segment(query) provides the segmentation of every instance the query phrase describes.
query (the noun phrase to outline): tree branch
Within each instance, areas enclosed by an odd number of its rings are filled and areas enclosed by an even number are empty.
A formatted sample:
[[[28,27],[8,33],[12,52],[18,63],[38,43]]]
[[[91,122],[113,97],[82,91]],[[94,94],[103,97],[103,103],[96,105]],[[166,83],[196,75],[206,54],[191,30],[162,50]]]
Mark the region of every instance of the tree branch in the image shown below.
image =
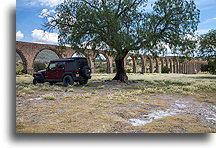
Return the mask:
[[[135,3],[139,0],[134,0],[134,2],[129,6],[122,10],[117,16],[118,17],[119,17],[125,12],[131,8],[136,4],[138,4],[142,1],[141,0],[137,3]]]
[[[96,9],[99,10],[99,8],[93,5],[89,2],[85,0],[82,0],[91,7]]]

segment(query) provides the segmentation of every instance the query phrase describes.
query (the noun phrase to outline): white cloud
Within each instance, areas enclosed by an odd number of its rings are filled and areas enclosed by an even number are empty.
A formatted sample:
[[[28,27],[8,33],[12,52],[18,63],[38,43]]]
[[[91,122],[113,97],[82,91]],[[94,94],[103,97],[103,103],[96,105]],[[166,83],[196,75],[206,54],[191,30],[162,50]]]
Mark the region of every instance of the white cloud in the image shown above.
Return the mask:
[[[195,32],[198,33],[199,35],[207,33],[210,29],[199,29]]]
[[[48,17],[50,15],[50,11],[49,13],[48,9],[42,9],[42,10],[39,16],[41,18]]]
[[[50,33],[46,31],[35,29],[32,31],[31,37],[32,36],[34,42],[50,43],[58,43],[58,34],[56,33]]]
[[[63,2],[65,0],[37,0],[33,1],[26,3],[27,5],[36,6],[38,5],[43,6],[54,7]]]
[[[216,18],[209,18],[211,19],[207,19],[200,24],[206,24],[214,22],[216,19]]]
[[[51,9],[53,10],[43,9],[42,8],[40,15],[37,17],[43,18],[47,17],[51,15],[53,12],[55,15],[55,10]]]
[[[16,34],[16,40],[20,40],[24,38],[24,34],[20,31],[17,31]]]
[[[42,6],[48,6],[53,7],[63,2],[65,0],[38,0]]]

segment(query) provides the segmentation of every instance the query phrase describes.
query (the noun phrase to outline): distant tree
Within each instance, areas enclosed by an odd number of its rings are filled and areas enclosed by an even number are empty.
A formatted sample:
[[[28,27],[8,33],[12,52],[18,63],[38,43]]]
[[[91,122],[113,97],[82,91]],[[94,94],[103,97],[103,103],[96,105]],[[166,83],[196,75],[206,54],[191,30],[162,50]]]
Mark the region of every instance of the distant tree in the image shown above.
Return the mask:
[[[175,52],[180,52],[184,54],[194,47],[194,42],[190,40],[187,36],[192,34],[197,30],[197,26],[199,22],[199,12],[193,0],[157,0],[152,6],[152,12],[145,11],[145,7],[147,3],[147,0],[70,0],[66,0],[56,7],[56,15],[51,18],[49,15],[48,23],[45,26],[49,28],[56,28],[59,32],[59,41],[61,45],[69,44],[76,50],[80,51],[90,47],[95,52],[99,49],[106,49],[105,51],[109,52],[114,58],[116,66],[116,76],[112,79],[126,81],[128,80],[124,66],[124,57],[130,52],[138,52],[142,51],[145,53],[150,53],[155,56],[165,51],[166,51],[165,44],[169,46]]]
[[[203,67],[203,71],[204,69],[209,71],[214,74],[216,74],[215,65],[216,67],[216,59],[215,61],[216,55],[216,30],[214,29],[215,30],[211,30],[207,33],[200,36],[200,42],[199,42],[200,44],[198,52],[198,56],[207,60],[208,60],[208,65],[204,66]]]
[[[205,64],[206,65],[201,65],[201,71],[204,72],[208,72],[212,74],[216,74],[215,70],[215,66],[216,64],[215,60],[208,60],[208,64],[207,65]]]

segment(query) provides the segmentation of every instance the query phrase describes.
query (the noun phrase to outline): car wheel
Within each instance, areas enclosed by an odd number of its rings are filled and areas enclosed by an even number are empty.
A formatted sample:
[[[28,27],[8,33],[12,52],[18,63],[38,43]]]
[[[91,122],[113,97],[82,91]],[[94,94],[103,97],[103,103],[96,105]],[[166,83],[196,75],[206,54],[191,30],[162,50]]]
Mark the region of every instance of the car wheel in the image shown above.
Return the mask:
[[[70,85],[73,85],[74,83],[74,81],[72,77],[68,75],[64,77],[63,80],[64,86],[66,87]]]
[[[49,82],[50,85],[53,85],[55,83],[53,82]]]
[[[79,80],[79,84],[82,85],[87,84],[88,80],[88,79],[80,81]]]
[[[41,81],[40,77],[36,76],[33,80],[33,84],[36,85],[37,83],[41,83]]]
[[[87,66],[84,66],[81,71],[82,72],[82,76],[86,78],[89,78],[91,73],[91,69]]]

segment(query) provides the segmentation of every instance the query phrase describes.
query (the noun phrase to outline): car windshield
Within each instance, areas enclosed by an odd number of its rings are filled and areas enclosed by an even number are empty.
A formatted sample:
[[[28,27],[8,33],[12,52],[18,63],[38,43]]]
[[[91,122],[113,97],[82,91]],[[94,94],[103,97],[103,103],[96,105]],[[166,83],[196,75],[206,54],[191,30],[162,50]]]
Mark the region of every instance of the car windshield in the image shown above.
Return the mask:
[[[50,63],[49,67],[47,68],[51,69],[55,69],[56,67],[56,63]]]

